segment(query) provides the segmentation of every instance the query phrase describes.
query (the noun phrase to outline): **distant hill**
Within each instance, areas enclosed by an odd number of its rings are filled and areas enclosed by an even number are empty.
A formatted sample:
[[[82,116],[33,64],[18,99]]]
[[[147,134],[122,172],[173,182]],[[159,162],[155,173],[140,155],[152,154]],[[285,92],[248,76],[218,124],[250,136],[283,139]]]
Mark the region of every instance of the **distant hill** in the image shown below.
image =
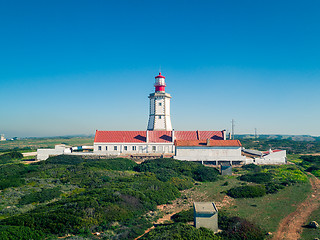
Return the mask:
[[[264,135],[259,135],[257,136],[257,140],[284,140],[301,141],[320,141],[320,137],[319,136],[303,135],[268,135],[262,134]],[[244,134],[242,135],[235,135],[235,138],[238,139],[255,139],[255,136],[251,134]]]

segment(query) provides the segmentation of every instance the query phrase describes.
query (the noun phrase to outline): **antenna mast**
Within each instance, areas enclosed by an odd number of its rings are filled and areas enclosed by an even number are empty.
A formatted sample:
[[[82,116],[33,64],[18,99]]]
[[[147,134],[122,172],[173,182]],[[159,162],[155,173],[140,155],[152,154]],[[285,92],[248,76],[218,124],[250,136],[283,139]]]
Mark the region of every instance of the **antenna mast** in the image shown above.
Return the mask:
[[[235,122],[233,118],[231,122],[232,126],[231,125],[232,129],[232,139],[234,139],[234,132]]]

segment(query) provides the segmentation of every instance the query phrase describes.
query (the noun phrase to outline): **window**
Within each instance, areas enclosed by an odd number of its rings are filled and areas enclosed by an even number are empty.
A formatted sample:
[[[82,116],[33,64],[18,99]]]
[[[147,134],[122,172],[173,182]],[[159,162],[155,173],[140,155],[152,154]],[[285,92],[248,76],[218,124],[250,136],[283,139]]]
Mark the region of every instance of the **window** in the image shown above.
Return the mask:
[[[161,116],[159,116],[159,119],[161,119]]]
[[[98,150],[101,151],[101,146],[98,146]]]
[[[106,152],[108,150],[108,146],[106,146],[105,148]]]
[[[152,146],[152,150],[155,151],[156,151],[156,146]]]
[[[132,150],[135,151],[136,151],[136,146],[132,146]]]
[[[143,151],[143,147],[141,146],[139,146],[139,151],[142,152]]]
[[[162,106],[162,104],[163,103],[159,102],[159,106]]]
[[[124,150],[127,151],[127,146],[124,146]]]
[[[117,151],[117,146],[114,146],[114,150]]]

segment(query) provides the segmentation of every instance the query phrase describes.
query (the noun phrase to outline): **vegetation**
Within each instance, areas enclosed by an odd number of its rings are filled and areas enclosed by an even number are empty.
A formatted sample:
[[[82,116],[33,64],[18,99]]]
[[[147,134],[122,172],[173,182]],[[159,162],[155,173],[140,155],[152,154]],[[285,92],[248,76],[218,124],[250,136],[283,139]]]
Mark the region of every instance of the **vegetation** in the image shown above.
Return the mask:
[[[261,151],[265,151],[271,148],[274,149],[281,149],[286,150],[288,154],[304,154],[319,153],[320,151],[320,141],[297,141],[289,139],[264,139],[260,138],[256,140],[254,139],[248,139],[245,138],[241,139],[242,146],[246,148],[247,149],[256,149]]]
[[[46,236],[45,235],[43,232],[34,230],[28,227],[20,226],[6,226],[0,225],[0,239],[5,240],[17,240],[15,239],[24,240],[31,240],[29,239],[38,240],[42,239]]]
[[[0,155],[0,165],[2,164],[13,163],[14,161],[15,160],[24,158],[22,157],[24,156],[20,153],[16,151],[11,151],[13,152],[10,152]]]
[[[192,222],[194,220],[193,217],[193,212],[194,212],[193,208],[188,209],[190,210],[184,210],[178,213],[174,214],[171,218],[174,222],[179,222],[183,223]]]
[[[174,224],[159,226],[152,230],[141,238],[139,239],[144,240],[161,240],[165,239],[170,240],[218,240],[222,239],[222,238],[214,234],[215,233],[210,230],[205,228],[202,228],[198,229],[192,226],[182,223],[176,223],[178,224]]]
[[[228,190],[227,193],[230,196],[234,198],[250,198],[261,197],[265,195],[266,194],[266,190],[265,186],[261,185],[256,185],[252,186],[245,186],[235,187]]]
[[[320,177],[320,156],[316,156],[305,155],[300,157],[300,158],[302,161],[302,162],[298,164],[303,167],[307,172],[310,172],[317,177]]]
[[[265,239],[265,232],[258,226],[242,218],[238,217],[229,217],[222,212],[221,211],[218,215],[219,220],[218,218],[219,228],[225,231],[217,235],[221,236],[223,239],[234,240],[240,240],[244,239],[251,240],[261,240]]]
[[[160,159],[156,161],[152,160],[148,160],[139,165],[135,167],[135,170],[141,172],[150,172],[155,173],[158,179],[163,181],[167,181],[173,177],[182,176],[192,178],[195,180],[204,182],[209,181],[215,181],[218,179],[219,173],[217,169],[213,168],[206,167],[198,163],[184,161],[180,161],[171,159]]]
[[[65,144],[75,146],[88,145],[92,145],[93,143],[93,137],[53,137],[49,138],[33,138],[21,139],[13,141],[1,141],[0,144],[0,151],[6,152],[9,150],[14,150],[26,152],[27,151],[33,150],[33,151],[40,148],[54,148],[55,145],[60,144]]]
[[[57,188],[47,189],[43,189],[42,191],[38,192],[30,193],[25,195],[20,199],[19,204],[23,205],[37,202],[40,203],[42,203],[51,200],[60,196],[62,192],[61,192],[59,187],[55,187]]]
[[[8,213],[6,217],[0,221],[1,226],[20,227],[25,227],[48,236],[53,235],[63,236],[67,234],[84,234],[96,231],[103,232],[103,237],[110,239],[132,239],[143,233],[144,229],[148,228],[156,215],[150,216],[146,213],[156,210],[156,205],[168,203],[180,196],[180,190],[192,187],[195,179],[206,181],[217,179],[217,171],[195,163],[182,162],[169,159],[162,159],[150,161],[138,166],[134,161],[127,159],[84,159],[78,156],[62,155],[60,156],[52,157],[47,160],[28,165],[20,164],[13,164],[0,166],[0,175],[5,179],[11,179],[10,184],[5,185],[5,181],[1,179],[2,188],[16,187],[19,192],[6,191],[2,193],[3,197],[7,196],[16,200],[3,199],[7,202],[11,201],[14,205],[11,211],[5,210],[4,206],[0,205],[0,211]],[[154,164],[158,166],[160,170],[152,169]],[[149,168],[155,171],[148,171],[143,168]],[[204,173],[204,177],[198,175]],[[214,176],[209,176],[210,172]]]

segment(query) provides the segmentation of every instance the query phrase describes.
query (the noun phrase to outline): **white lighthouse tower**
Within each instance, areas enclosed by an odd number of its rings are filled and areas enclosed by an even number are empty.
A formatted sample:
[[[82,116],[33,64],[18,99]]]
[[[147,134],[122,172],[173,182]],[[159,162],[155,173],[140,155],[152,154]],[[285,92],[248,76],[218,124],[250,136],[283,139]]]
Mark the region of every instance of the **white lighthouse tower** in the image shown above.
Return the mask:
[[[149,96],[150,102],[150,111],[148,125],[147,130],[153,131],[154,130],[161,130],[172,131],[172,127],[170,115],[170,101],[171,97],[170,94],[166,93],[165,90],[166,85],[165,82],[165,77],[161,75],[161,71],[158,76],[155,77],[155,93],[151,93]]]

